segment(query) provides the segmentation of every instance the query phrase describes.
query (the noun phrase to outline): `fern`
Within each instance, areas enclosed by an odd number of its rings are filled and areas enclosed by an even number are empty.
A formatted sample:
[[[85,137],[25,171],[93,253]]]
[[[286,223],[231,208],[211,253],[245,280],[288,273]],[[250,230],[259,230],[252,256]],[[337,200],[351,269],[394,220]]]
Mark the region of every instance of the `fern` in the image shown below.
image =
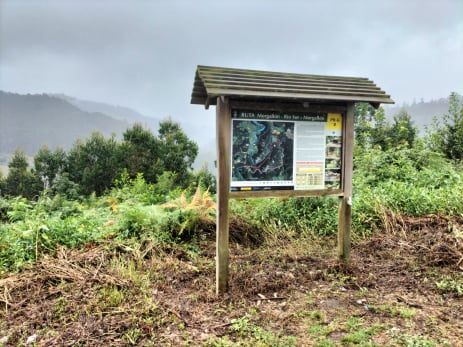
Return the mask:
[[[175,200],[165,204],[161,205],[162,208],[167,209],[171,208],[173,209],[188,210],[192,210],[198,213],[199,217],[205,219],[210,218],[212,214],[214,214],[216,208],[216,204],[213,199],[208,190],[202,192],[201,186],[198,186],[190,202],[189,203],[184,192],[183,192],[179,198]]]

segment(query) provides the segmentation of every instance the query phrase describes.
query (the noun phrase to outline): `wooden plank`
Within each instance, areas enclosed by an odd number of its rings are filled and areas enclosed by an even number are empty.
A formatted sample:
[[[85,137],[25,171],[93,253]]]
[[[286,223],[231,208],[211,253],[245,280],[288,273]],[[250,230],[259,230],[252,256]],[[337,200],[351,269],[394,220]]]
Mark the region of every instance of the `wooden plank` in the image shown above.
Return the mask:
[[[328,88],[344,89],[367,90],[369,91],[374,90],[383,94],[386,93],[377,87],[373,84],[363,84],[348,82],[341,83],[336,81],[290,81],[278,79],[272,79],[258,80],[251,78],[235,78],[231,77],[227,78],[205,77],[204,79],[204,83],[209,84],[220,84],[220,83],[228,85],[229,84],[253,84],[279,86],[310,86]]]
[[[203,97],[192,97],[190,103],[193,104],[201,105],[205,105],[206,99],[207,101],[207,96]]]
[[[353,165],[354,128],[354,103],[349,103],[347,106],[347,111],[344,118],[343,135],[343,159],[342,163],[343,173],[343,186],[344,196],[340,198],[338,214],[338,255],[341,260],[350,261],[351,245],[351,227],[352,215],[351,211],[352,199],[352,187]]]
[[[229,82],[233,81],[238,82],[255,82],[275,84],[284,84],[299,85],[303,84],[314,85],[329,85],[333,86],[335,85],[347,87],[360,87],[364,88],[381,89],[372,82],[370,81],[336,80],[332,79],[296,79],[298,80],[283,78],[257,78],[253,76],[232,76],[210,75],[208,74],[203,76],[202,81],[211,81],[209,82],[218,81]]]
[[[292,84],[276,82],[245,81],[232,81],[208,80],[205,83],[207,89],[212,88],[251,89],[264,90],[268,89],[272,90],[291,91],[316,91],[330,93],[340,92],[339,93],[366,95],[373,95],[386,96],[385,92],[384,92],[379,89],[371,88],[367,88],[359,86],[350,86],[346,87],[338,85],[318,84],[307,84],[309,83],[301,84]]]
[[[347,109],[345,103],[346,102],[338,103],[328,103],[308,102],[305,107],[302,102],[291,102],[277,101],[269,102],[250,100],[250,101],[230,99],[231,109],[246,109],[260,111],[258,110],[265,111],[290,112],[314,112],[337,113],[345,113]]]
[[[198,66],[197,69],[201,77],[213,74],[225,76],[255,76],[256,78],[261,77],[273,77],[293,79],[310,79],[333,80],[338,80],[369,81],[369,79],[364,77],[338,76],[331,76],[321,75],[307,74],[291,73],[275,72],[256,70],[239,69],[229,68],[212,67],[204,66]]]
[[[359,81],[350,79],[348,80],[332,79],[328,78],[322,79],[314,79],[308,78],[302,79],[298,79],[275,77],[258,77],[250,75],[232,75],[210,74],[208,73],[203,75],[201,80],[210,82],[217,81],[229,82],[233,81],[238,82],[252,82],[269,83],[273,84],[276,83],[296,85],[306,84],[315,85],[337,85],[347,87],[349,86],[354,87],[360,87],[372,89],[379,89],[372,81],[366,80],[361,80]]]
[[[382,97],[351,95],[339,95],[335,94],[331,95],[316,93],[318,94],[304,93],[298,93],[280,92],[270,91],[243,90],[229,89],[212,88],[208,90],[208,95],[215,95],[238,96],[245,96],[257,98],[262,97],[268,98],[305,100],[309,101],[314,100],[344,101],[363,102],[395,103],[389,97]]]
[[[387,98],[388,96],[383,92],[364,90],[333,88],[314,87],[310,85],[291,87],[292,86],[285,87],[275,84],[260,85],[256,83],[252,84],[215,83],[204,82],[208,93],[215,89],[222,90],[235,90],[242,91],[240,90],[265,91],[269,91],[285,93],[291,92],[301,94],[310,94],[310,95],[319,93],[328,95],[353,96],[361,97],[365,96],[369,96]],[[222,94],[216,92],[214,94]]]
[[[279,190],[257,191],[238,191],[230,192],[229,197],[234,199],[249,198],[271,198],[269,197],[277,198],[300,197],[313,197],[344,196],[344,192],[341,190],[336,190]]]
[[[228,290],[229,237],[229,220],[228,209],[230,186],[230,164],[231,142],[231,112],[230,105],[227,99],[222,97],[218,97],[216,105],[216,126],[217,148],[217,165],[218,169],[217,182],[217,195],[216,252],[216,292],[218,295],[224,293]]]

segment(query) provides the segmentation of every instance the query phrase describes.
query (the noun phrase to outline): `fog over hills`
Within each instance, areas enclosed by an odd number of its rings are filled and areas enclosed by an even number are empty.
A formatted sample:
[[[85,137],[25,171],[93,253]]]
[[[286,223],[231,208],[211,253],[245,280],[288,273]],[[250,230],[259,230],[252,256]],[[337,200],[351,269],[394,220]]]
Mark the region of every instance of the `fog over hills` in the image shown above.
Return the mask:
[[[413,121],[419,130],[419,136],[425,136],[425,127],[431,125],[433,118],[436,117],[440,119],[443,115],[448,113],[449,103],[449,98],[440,98],[440,99],[428,101],[426,102],[422,100],[419,102],[414,102],[411,104],[404,104],[401,106],[389,106],[389,105],[385,107],[386,117],[393,123],[393,117],[402,111],[406,111],[409,115],[410,114]]]
[[[161,120],[145,116],[134,110],[123,106],[116,106],[88,100],[82,100],[62,94],[28,94],[24,95],[0,91],[0,165],[5,166],[16,149],[22,149],[28,156],[34,156],[41,146],[45,145],[52,149],[59,147],[69,150],[77,139],[86,139],[95,131],[99,131],[107,138],[114,133],[120,140],[124,131],[134,123],[139,123],[156,134]],[[211,166],[215,158],[215,140],[201,146],[196,163],[194,168],[199,168],[206,162]],[[3,171],[7,171],[4,166]]]
[[[123,106],[116,106],[89,100],[82,100],[62,94],[31,94],[23,95],[0,91],[0,154],[6,159],[19,147],[30,156],[34,156],[42,145],[46,145],[52,149],[59,147],[69,150],[78,138],[84,139],[89,137],[93,131],[98,131],[107,137],[114,133],[120,139],[124,131],[135,122],[140,123],[156,135],[160,120],[145,116],[134,110]],[[393,123],[393,116],[404,110],[410,114],[414,123],[418,126],[421,136],[425,135],[425,126],[431,124],[433,117],[439,118],[448,112],[448,98],[441,98],[436,100],[415,102],[398,106],[385,106],[386,117]],[[215,140],[213,135],[211,141],[200,144],[198,157],[195,164],[195,168],[199,168],[206,162],[212,170],[215,158]]]
[[[142,115],[141,113],[127,107],[121,106],[116,106],[105,103],[87,100],[83,100],[62,94],[48,94],[48,95],[62,99],[82,110],[88,112],[98,112],[109,116],[113,118],[131,123],[140,123],[146,128],[156,131],[158,130],[160,120]]]
[[[0,153],[13,153],[17,147],[29,155],[34,155],[43,144],[53,149],[58,146],[68,150],[78,138],[87,138],[94,131],[98,131],[108,137],[113,133],[120,137],[130,124],[128,121],[116,119],[100,112],[92,112],[84,111],[62,99],[44,94],[22,95],[0,91]]]

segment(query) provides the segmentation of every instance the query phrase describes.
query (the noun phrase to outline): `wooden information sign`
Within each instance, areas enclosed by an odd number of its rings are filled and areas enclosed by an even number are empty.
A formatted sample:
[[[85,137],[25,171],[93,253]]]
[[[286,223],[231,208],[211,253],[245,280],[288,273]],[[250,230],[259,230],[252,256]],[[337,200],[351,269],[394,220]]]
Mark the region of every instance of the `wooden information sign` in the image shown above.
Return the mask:
[[[220,294],[228,290],[229,232],[228,202],[229,198],[339,196],[338,229],[338,255],[340,259],[350,261],[350,247],[354,126],[354,106],[356,101],[369,102],[376,107],[381,103],[394,103],[388,96],[367,79],[361,78],[338,77],[292,74],[198,66],[191,103],[203,104],[208,108],[212,103],[216,106],[217,169],[216,293]]]

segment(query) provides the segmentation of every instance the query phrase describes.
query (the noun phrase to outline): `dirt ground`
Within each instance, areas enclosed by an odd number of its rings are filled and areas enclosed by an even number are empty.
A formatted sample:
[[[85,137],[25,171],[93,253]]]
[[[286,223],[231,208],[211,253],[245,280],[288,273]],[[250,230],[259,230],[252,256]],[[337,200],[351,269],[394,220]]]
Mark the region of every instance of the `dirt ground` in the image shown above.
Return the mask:
[[[168,247],[151,242],[124,244],[111,240],[102,245],[87,245],[83,251],[60,249],[54,257],[45,257],[21,273],[0,279],[0,346],[187,346],[463,346],[463,223],[435,215],[418,218],[389,216],[385,222],[385,230],[367,238],[353,240],[351,263],[337,261],[335,238],[304,237],[290,232],[275,233],[264,238],[251,235],[245,238],[241,226],[233,226],[230,247],[230,264],[229,293],[219,297],[215,296],[215,244],[212,235],[195,244]]]

